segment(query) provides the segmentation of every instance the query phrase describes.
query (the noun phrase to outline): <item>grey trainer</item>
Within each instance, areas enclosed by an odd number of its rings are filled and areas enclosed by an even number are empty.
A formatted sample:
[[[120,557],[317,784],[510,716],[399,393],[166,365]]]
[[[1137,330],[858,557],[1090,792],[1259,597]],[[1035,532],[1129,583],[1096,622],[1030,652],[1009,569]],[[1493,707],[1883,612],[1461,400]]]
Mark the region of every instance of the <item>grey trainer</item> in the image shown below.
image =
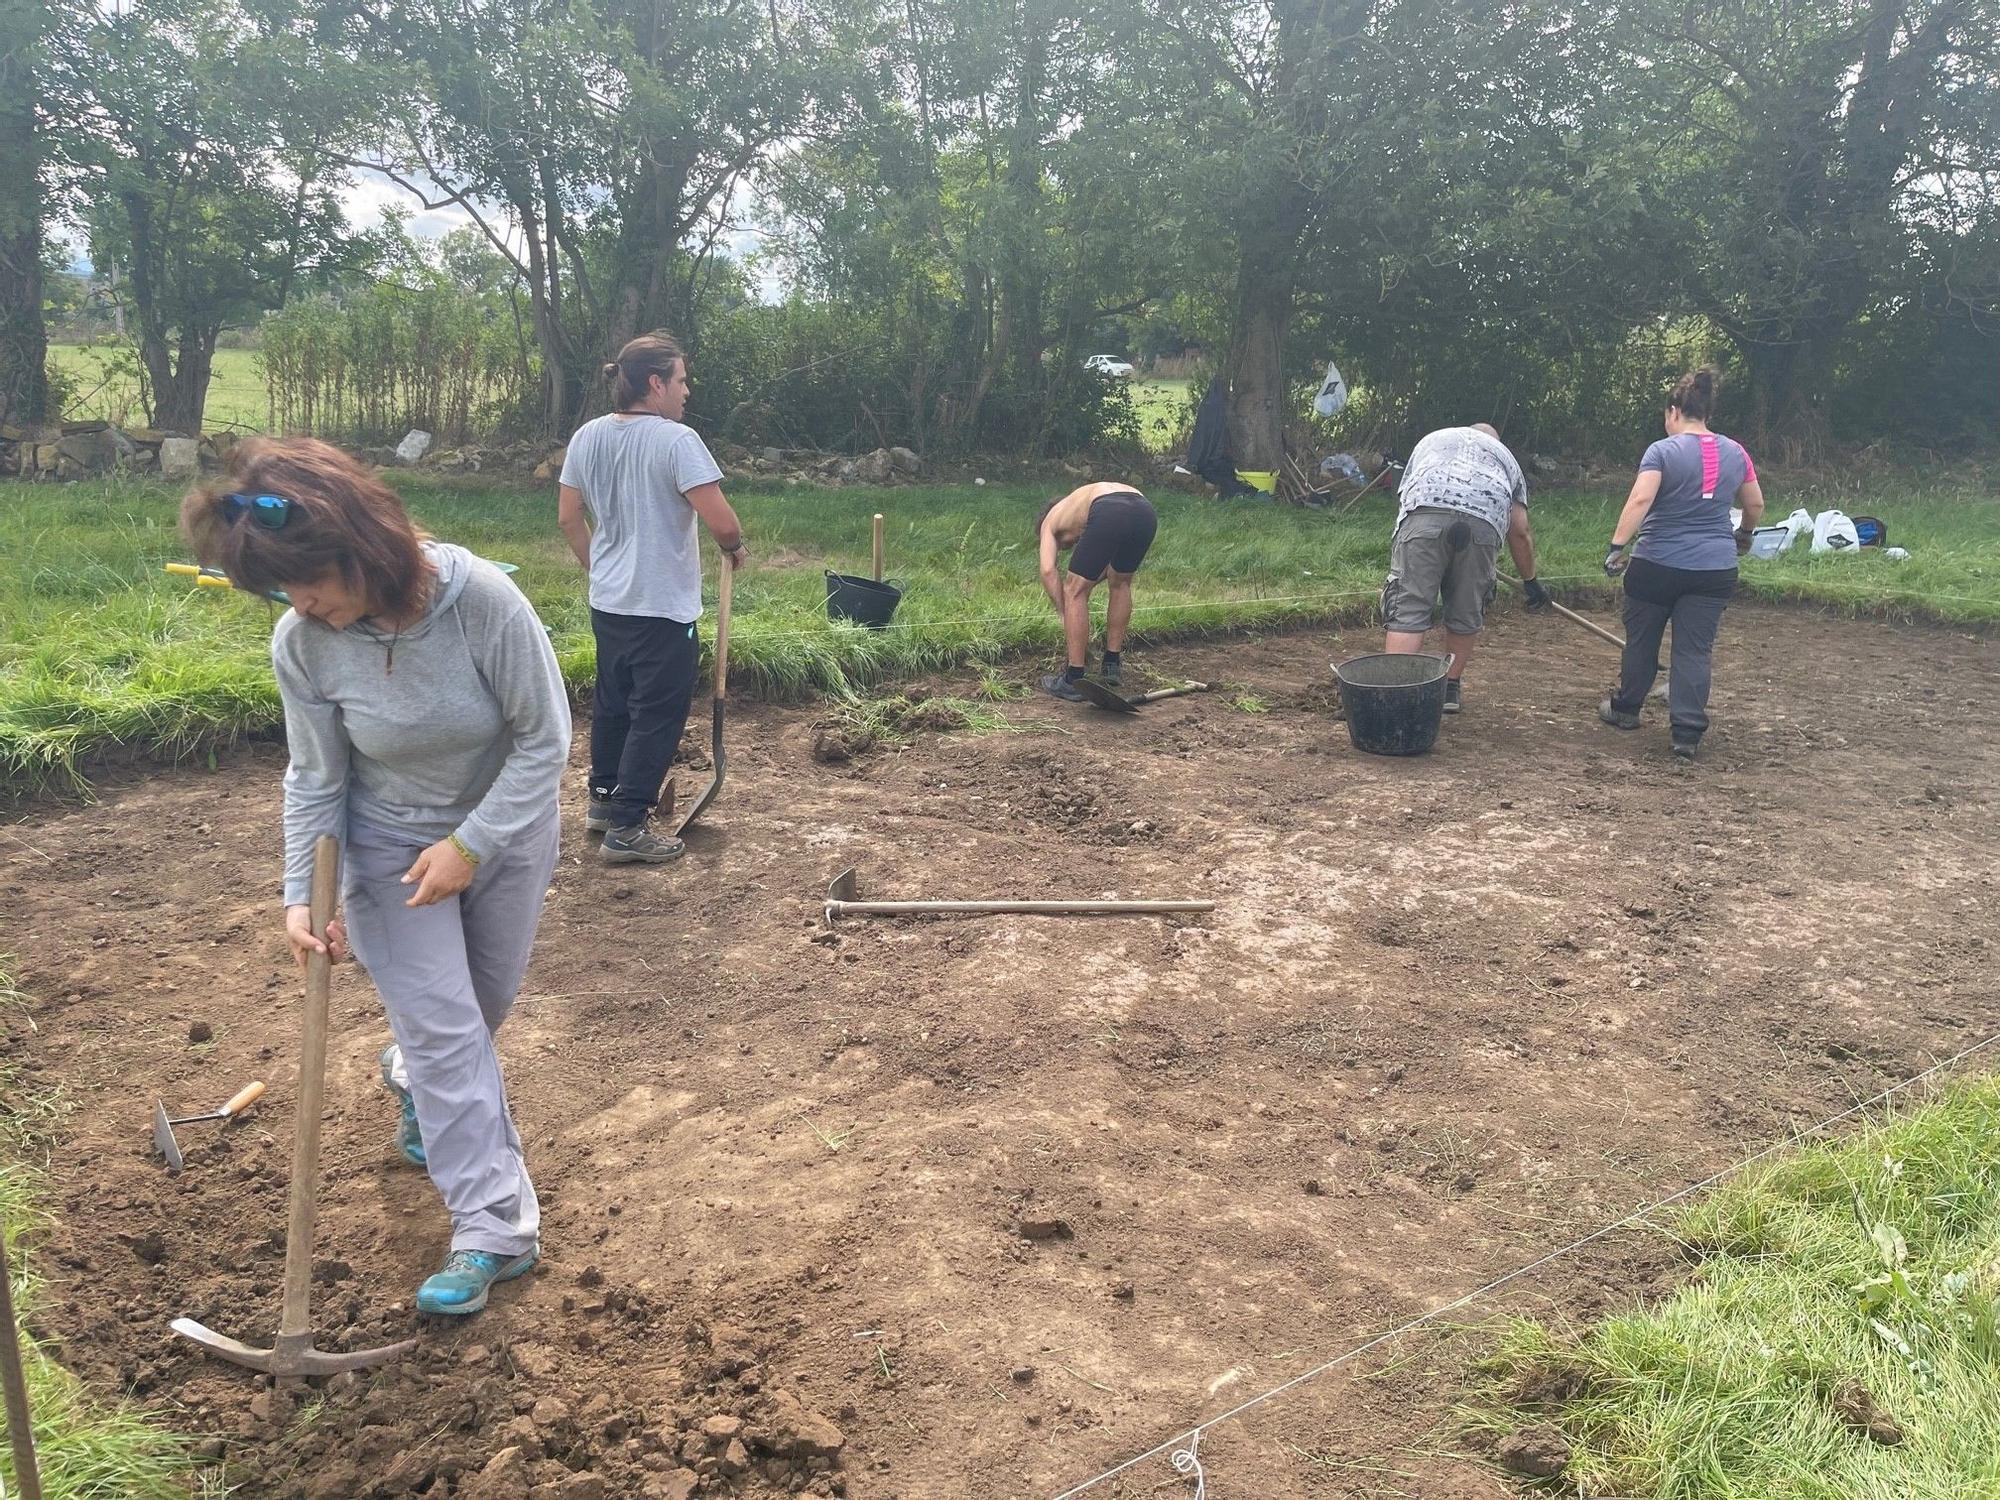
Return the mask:
[[[606,833],[599,852],[602,861],[609,864],[637,863],[662,864],[676,860],[684,854],[685,846],[682,840],[653,832],[645,821],[623,828],[613,828]]]

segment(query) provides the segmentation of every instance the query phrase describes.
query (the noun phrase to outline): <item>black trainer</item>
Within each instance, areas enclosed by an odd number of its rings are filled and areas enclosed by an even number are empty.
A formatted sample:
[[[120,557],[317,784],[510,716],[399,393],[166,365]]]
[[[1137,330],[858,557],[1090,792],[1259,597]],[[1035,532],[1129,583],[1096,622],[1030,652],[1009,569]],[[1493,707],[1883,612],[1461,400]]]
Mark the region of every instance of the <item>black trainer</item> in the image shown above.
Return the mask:
[[[1121,662],[1108,657],[1101,662],[1100,675],[1101,679],[1107,686],[1114,687],[1120,686],[1121,680]]]
[[[1677,731],[1672,734],[1671,748],[1673,756],[1685,760],[1691,760],[1695,758],[1700,742],[1700,735],[1685,735]]]
[[[1446,679],[1443,712],[1447,714],[1456,714],[1462,711],[1462,697],[1461,682],[1457,679]]]
[[[1042,676],[1039,684],[1043,691],[1065,701],[1080,703],[1086,701],[1084,696],[1063,673],[1053,673]]]
[[[611,801],[593,796],[588,803],[583,825],[588,833],[607,833],[613,828],[616,809]]]
[[[1599,708],[1599,716],[1600,720],[1622,730],[1638,730],[1641,726],[1639,715],[1615,708],[1613,695],[1607,695],[1602,701]]]
[[[682,840],[652,832],[645,821],[622,828],[613,828],[607,832],[600,847],[600,858],[607,864],[638,863],[663,864],[676,860],[684,854],[685,846]]]

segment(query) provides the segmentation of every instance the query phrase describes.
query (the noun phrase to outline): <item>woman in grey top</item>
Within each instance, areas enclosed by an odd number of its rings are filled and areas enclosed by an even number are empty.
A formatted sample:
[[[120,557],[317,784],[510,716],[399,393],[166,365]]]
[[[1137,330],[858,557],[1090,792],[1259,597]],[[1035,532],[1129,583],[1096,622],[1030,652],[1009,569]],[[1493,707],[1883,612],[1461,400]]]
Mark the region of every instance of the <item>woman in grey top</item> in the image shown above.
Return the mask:
[[[1649,446],[1610,541],[1604,564],[1606,575],[1624,578],[1626,639],[1619,686],[1600,704],[1600,719],[1622,729],[1638,729],[1640,710],[1658,673],[1658,652],[1667,624],[1674,626],[1668,691],[1673,754],[1692,759],[1707,727],[1712,652],[1722,615],[1737,583],[1737,562],[1764,510],[1764,501],[1753,461],[1741,444],[1708,429],[1716,398],[1716,373],[1705,368],[1682,378],[1673,391],[1663,420],[1667,437]],[[1731,509],[1741,503],[1741,523],[1732,530]]]
[[[497,567],[419,533],[398,498],[367,469],[323,442],[258,440],[239,446],[226,482],[188,495],[180,519],[200,558],[249,592],[287,591],[291,607],[273,632],[272,653],[292,758],[284,780],[285,930],[295,960],[320,950],[339,960],[350,942],[380,992],[396,1043],[382,1054],[383,1080],[401,1104],[400,1153],[429,1172],[453,1219],[449,1254],[416,1295],[419,1311],[449,1315],[479,1311],[493,1283],[527,1273],[538,1259],[539,1207],[509,1110],[493,1037],[509,1011],[524,973],[557,852],[557,795],[571,735],[567,695],[548,639],[526,598]],[[342,908],[323,945],[309,927],[311,846],[324,833],[345,838]]]

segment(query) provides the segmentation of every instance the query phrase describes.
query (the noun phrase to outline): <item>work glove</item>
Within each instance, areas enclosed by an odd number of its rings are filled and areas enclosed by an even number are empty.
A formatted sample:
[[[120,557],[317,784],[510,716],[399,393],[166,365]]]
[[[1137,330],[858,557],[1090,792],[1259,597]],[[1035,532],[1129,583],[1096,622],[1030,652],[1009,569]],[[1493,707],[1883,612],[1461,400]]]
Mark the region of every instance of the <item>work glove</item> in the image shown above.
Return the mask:
[[[1737,529],[1733,534],[1736,552],[1739,557],[1749,554],[1752,543],[1752,530],[1748,528]]]
[[[1546,589],[1534,577],[1523,580],[1522,587],[1528,610],[1536,612],[1548,611],[1553,602]]]
[[[1606,576],[1616,578],[1624,574],[1629,562],[1626,552],[1627,544],[1614,544],[1608,547],[1603,563],[1603,570]]]

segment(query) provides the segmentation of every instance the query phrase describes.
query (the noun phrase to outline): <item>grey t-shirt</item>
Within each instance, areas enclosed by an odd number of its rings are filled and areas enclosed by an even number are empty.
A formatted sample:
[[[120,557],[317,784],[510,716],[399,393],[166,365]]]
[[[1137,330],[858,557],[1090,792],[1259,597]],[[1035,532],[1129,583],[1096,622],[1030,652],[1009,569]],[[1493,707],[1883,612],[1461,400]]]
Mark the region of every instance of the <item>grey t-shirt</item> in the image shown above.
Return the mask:
[[[603,612],[693,623],[701,617],[701,568],[696,514],[685,497],[688,490],[722,479],[722,473],[700,437],[691,428],[655,415],[607,414],[579,427],[568,446],[559,482],[580,490],[595,522],[591,546],[589,601],[592,607]]]
[[[1499,440],[1468,426],[1440,429],[1429,434],[1416,445],[1407,464],[1399,488],[1399,517],[1421,507],[1459,511],[1487,521],[1499,537],[1505,537],[1513,504],[1528,505],[1526,479],[1510,451]]]
[[[572,731],[568,697],[552,647],[529,601],[501,570],[457,546],[427,541],[424,552],[437,570],[437,586],[426,614],[417,624],[393,635],[359,623],[337,632],[288,610],[272,632],[271,653],[284,708],[290,763],[284,779],[285,904],[304,904],[309,898],[313,843],[321,833],[347,837],[350,819],[423,845],[454,834],[483,859],[554,813]]]
[[[1636,539],[1632,556],[1664,566],[1693,570],[1735,569],[1738,561],[1732,534],[1731,509],[1740,486],[1756,479],[1754,464],[1744,447],[1720,434],[1682,433],[1653,442],[1643,455],[1640,472],[1653,471],[1661,475],[1660,489]]]

